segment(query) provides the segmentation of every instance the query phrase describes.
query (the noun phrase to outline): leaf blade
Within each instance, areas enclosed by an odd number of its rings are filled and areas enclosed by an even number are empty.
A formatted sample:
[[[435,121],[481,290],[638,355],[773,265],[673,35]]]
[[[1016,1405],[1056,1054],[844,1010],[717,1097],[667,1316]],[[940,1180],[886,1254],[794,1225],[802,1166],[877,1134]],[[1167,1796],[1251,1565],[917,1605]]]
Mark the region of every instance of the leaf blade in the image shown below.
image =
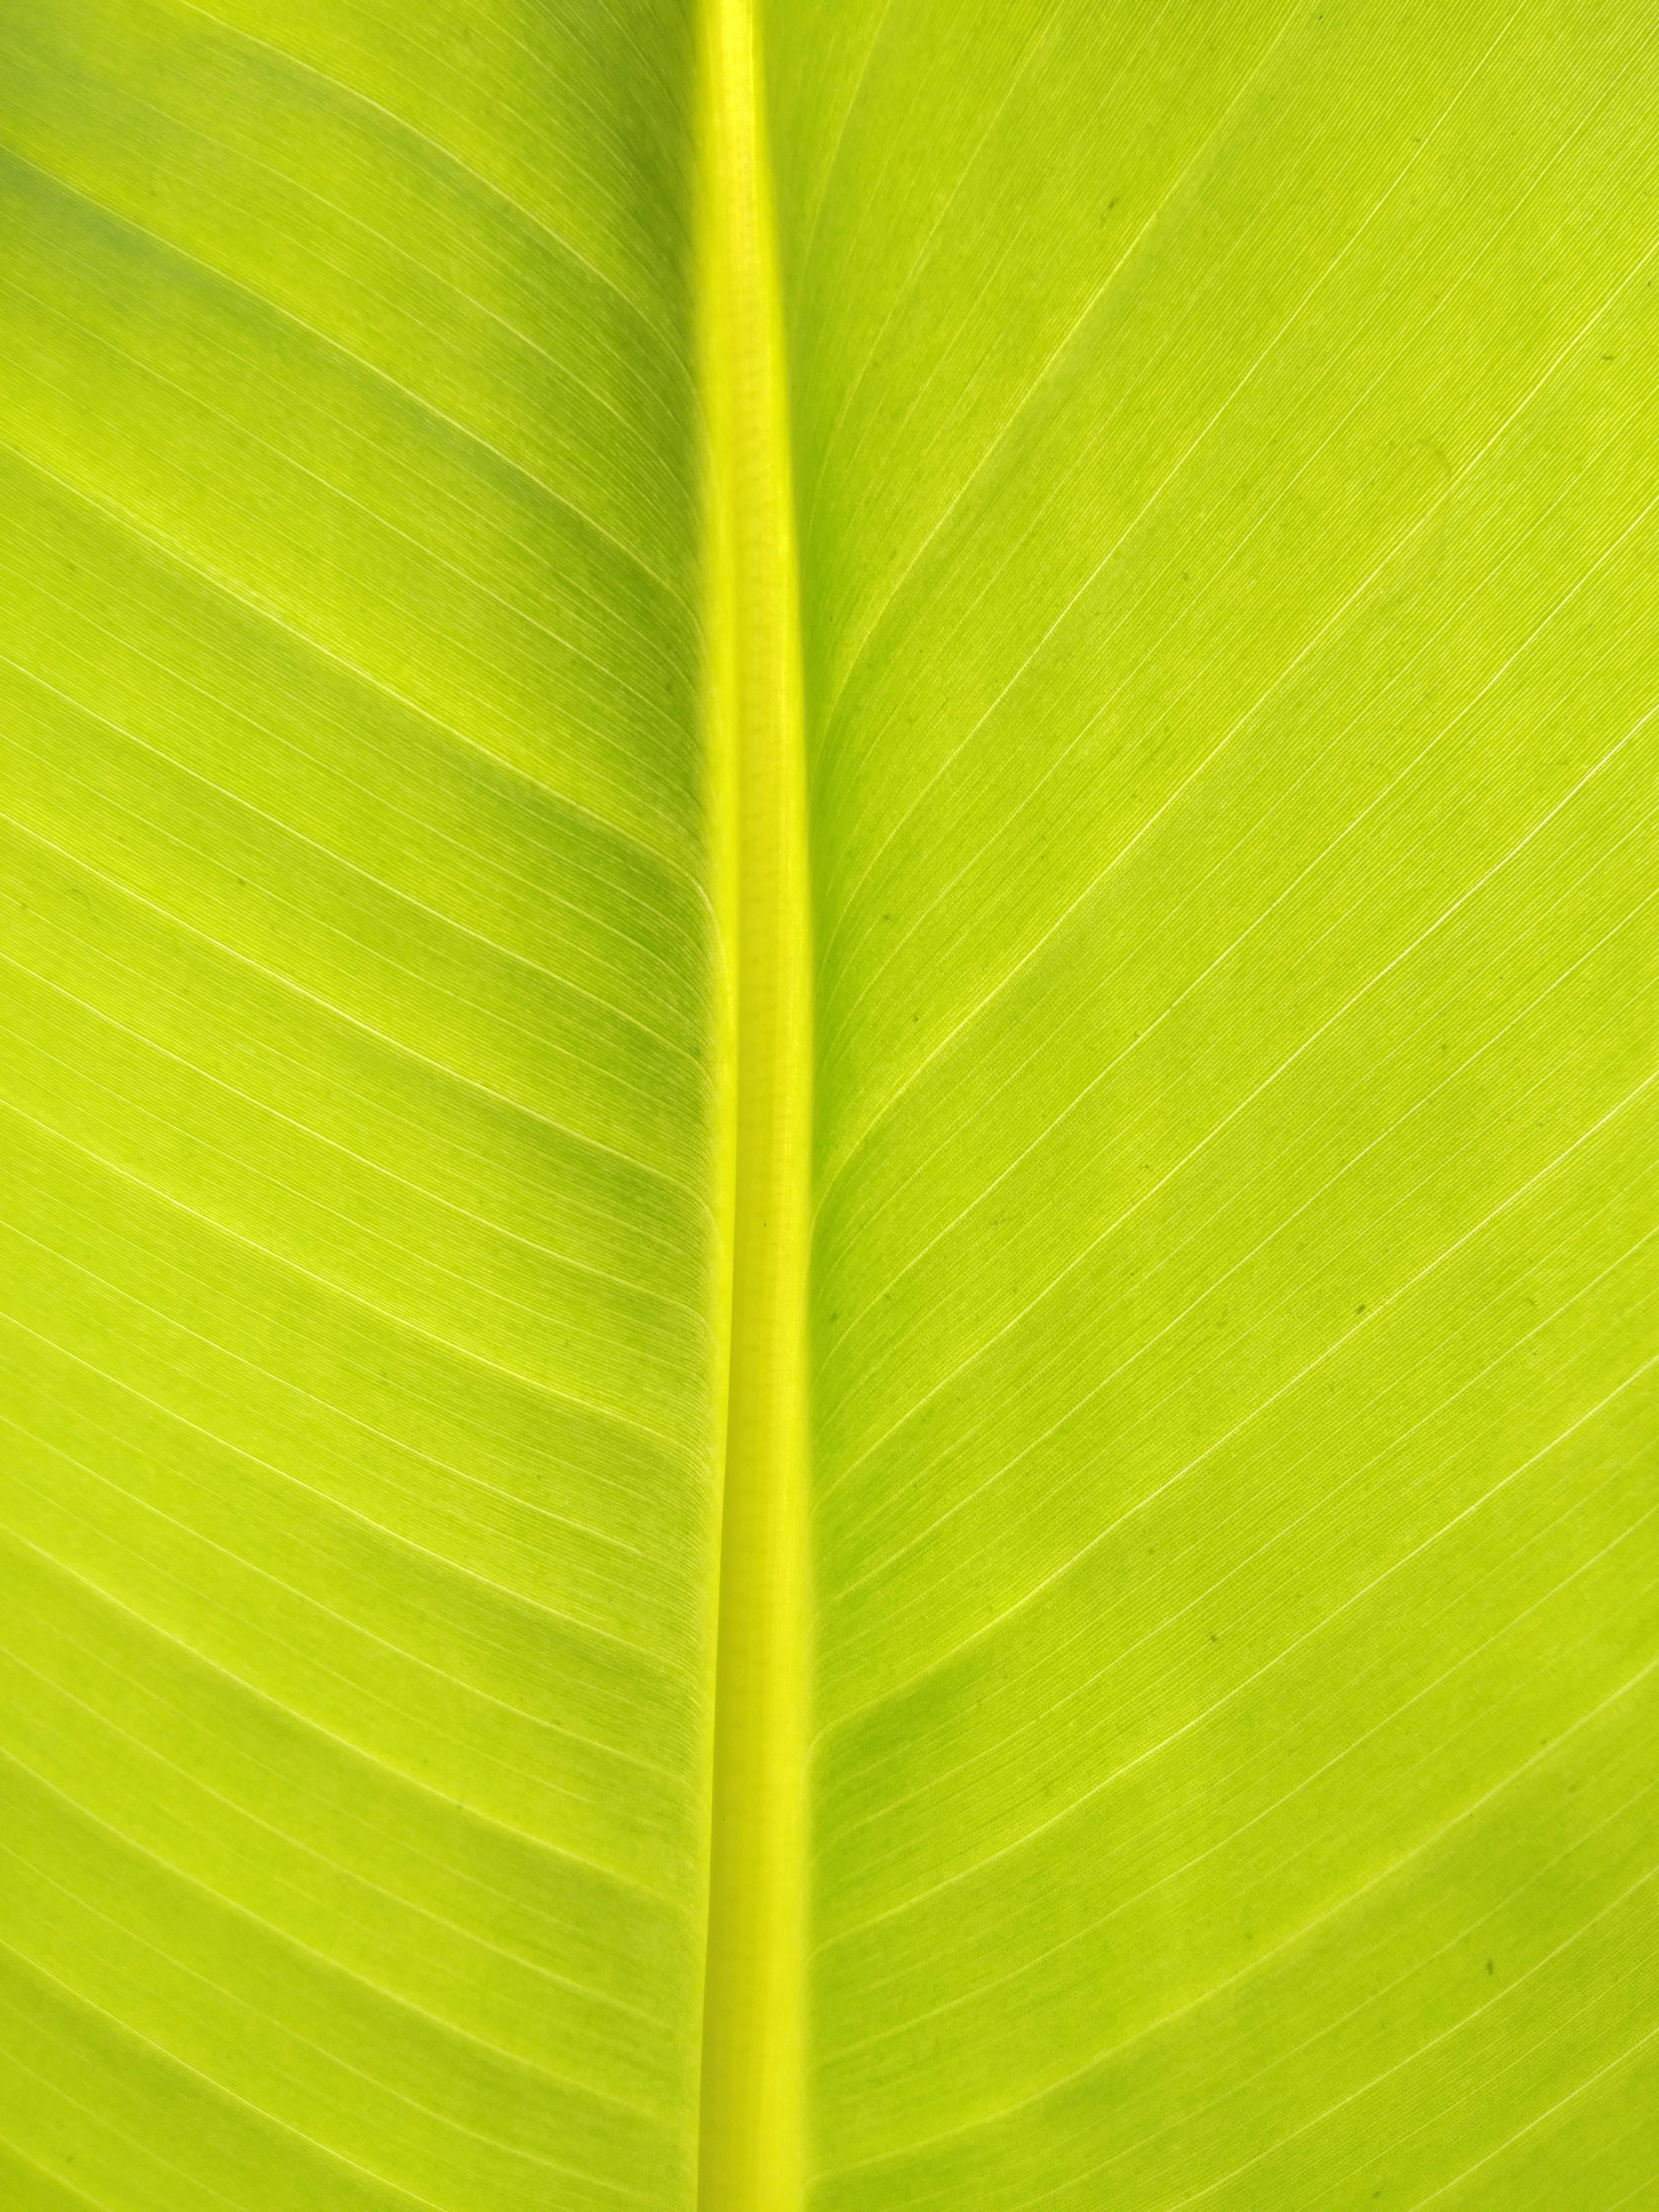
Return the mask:
[[[11,25],[5,144],[8,496],[6,1054],[7,2036],[36,2089],[5,2124],[28,2168],[105,2202],[492,2204],[685,2202],[695,2186],[714,1545],[720,1050],[700,718],[698,449],[689,283],[690,50],[675,10],[622,10],[605,23],[476,15],[88,3]]]
[[[1571,2156],[1595,2203],[1643,2186],[1650,2010],[1617,1960],[1652,1946],[1644,1831],[1653,1559],[1654,672],[1645,631],[1658,479],[1641,399],[1653,368],[1646,39],[1613,19],[1273,9],[1139,19],[1062,6],[973,21],[918,5],[883,15],[846,118],[815,117],[810,87],[850,73],[827,14],[782,8],[795,58],[775,78],[803,520],[821,1030],[815,1447],[818,2203],[827,2206],[1542,2201]],[[1501,1997],[1470,1956],[1483,1926],[1516,1977]]]

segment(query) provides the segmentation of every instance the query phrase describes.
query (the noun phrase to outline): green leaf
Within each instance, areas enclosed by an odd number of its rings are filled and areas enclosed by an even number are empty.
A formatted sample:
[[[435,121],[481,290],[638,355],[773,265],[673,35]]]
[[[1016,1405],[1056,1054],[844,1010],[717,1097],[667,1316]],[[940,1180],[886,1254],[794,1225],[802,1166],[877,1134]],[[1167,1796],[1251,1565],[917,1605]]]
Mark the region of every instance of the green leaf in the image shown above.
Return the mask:
[[[719,2212],[1659,2211],[1659,46],[1642,10],[1611,3],[789,0],[40,0],[0,15],[0,2204],[25,2212],[507,2212],[636,2205]]]
[[[1659,53],[1630,10],[1268,6],[1168,11],[784,9],[774,29],[782,236],[794,353],[818,954],[814,2111],[825,2208],[1598,2207],[1659,2202],[1656,1692],[1659,834],[1659,453],[1650,401],[1659,368]]]
[[[708,1838],[709,1648],[718,1506],[717,947],[709,908],[700,720],[696,399],[689,248],[693,48],[674,12],[248,6],[238,12],[95,0],[9,17],[3,184],[6,970],[4,1896],[6,2132],[27,2165],[100,2207],[591,2206],[686,2201],[694,2171]]]

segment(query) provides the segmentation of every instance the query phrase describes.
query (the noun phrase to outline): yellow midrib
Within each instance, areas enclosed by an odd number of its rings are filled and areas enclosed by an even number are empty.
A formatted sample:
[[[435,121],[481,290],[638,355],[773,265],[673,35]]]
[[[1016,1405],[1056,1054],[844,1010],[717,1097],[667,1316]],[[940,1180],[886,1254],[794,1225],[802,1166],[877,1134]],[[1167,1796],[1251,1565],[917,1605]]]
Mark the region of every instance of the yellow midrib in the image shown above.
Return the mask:
[[[716,1689],[700,2163],[700,2212],[793,2212],[804,2197],[807,1626],[806,1504],[806,1315],[811,1081],[811,989],[805,763],[795,536],[781,308],[751,0],[703,0],[702,374],[710,440],[708,580],[709,698],[717,872],[732,1002],[726,1042],[732,1064],[728,1173],[732,1261]]]

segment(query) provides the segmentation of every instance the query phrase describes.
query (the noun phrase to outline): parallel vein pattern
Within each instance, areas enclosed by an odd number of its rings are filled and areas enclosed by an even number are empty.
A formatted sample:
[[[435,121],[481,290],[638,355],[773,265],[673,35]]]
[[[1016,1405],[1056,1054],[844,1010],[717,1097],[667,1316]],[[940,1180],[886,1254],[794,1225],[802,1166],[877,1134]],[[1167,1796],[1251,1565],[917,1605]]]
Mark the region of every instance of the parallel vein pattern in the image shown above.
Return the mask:
[[[615,2207],[693,2199],[706,1889],[721,1282],[714,1165],[720,1042],[701,717],[699,456],[691,258],[693,38],[675,7],[548,9],[67,0],[7,13],[0,102],[0,469],[7,519],[0,643],[0,2199],[30,2208]]]
[[[1626,0],[38,0],[0,21],[0,2204],[25,2212],[787,2212],[1659,2211],[1659,39]]]
[[[814,2201],[826,2212],[912,2209],[1659,2204],[1654,1738],[1659,1666],[1659,667],[1651,647],[1659,561],[1659,207],[1653,197],[1659,50],[1627,9],[1329,6],[958,9],[915,0],[829,9],[780,0],[771,46],[801,518],[818,988],[815,1295]]]

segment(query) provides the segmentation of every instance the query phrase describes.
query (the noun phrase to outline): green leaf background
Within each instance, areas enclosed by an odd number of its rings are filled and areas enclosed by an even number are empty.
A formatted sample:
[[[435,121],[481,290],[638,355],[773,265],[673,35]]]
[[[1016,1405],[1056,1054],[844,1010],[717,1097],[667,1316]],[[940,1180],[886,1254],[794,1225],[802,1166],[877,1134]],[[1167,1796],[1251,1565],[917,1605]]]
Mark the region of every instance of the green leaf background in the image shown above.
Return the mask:
[[[1559,2212],[1659,2209],[1659,40],[1626,1],[764,0],[752,100],[771,192],[790,453],[771,483],[793,519],[813,964],[811,1241],[783,1248],[807,1301],[811,1422],[802,1780],[805,1996],[799,2136],[813,2212]],[[0,2203],[7,2212],[529,2212],[633,2206],[790,2212],[793,2167],[698,2168],[709,2088],[747,2062],[708,1945],[710,1872],[746,1864],[713,1779],[721,1712],[765,1657],[719,1647],[726,1447],[750,1384],[732,1368],[736,1069],[757,1045],[737,936],[766,933],[763,875],[732,898],[735,786],[720,764],[720,641],[750,616],[710,600],[722,478],[708,468],[710,367],[744,390],[744,330],[711,312],[710,234],[738,204],[703,81],[743,0],[5,0],[0,69]]]

